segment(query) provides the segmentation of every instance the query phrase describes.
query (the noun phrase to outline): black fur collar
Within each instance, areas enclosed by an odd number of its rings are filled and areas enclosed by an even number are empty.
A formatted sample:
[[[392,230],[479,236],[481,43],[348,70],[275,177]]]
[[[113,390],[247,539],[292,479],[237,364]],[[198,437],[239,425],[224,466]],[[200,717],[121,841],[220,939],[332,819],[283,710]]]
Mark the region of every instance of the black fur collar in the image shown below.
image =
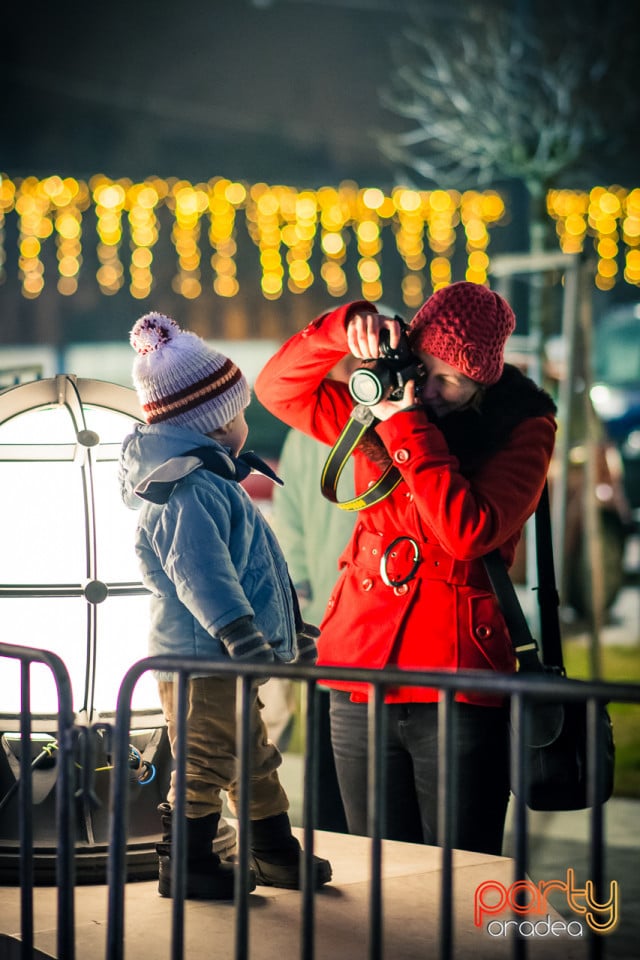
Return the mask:
[[[486,389],[478,408],[469,408],[439,419],[431,418],[445,436],[450,451],[460,460],[461,472],[470,478],[487,459],[504,446],[514,428],[525,419],[556,414],[556,406],[552,397],[514,366],[505,364],[502,376],[496,384]],[[370,459],[382,466],[391,462],[380,439],[373,429],[369,429],[358,447]]]

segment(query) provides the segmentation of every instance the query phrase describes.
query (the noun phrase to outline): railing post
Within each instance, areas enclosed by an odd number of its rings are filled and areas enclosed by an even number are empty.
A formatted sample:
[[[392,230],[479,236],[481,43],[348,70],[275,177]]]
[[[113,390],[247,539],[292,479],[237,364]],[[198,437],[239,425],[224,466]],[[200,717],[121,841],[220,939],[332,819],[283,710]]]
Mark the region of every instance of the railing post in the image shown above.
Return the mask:
[[[441,693],[438,710],[438,844],[442,848],[441,861],[440,937],[440,960],[450,960],[453,955],[453,896],[452,841],[453,834],[452,799],[454,795],[456,767],[453,745],[453,710],[454,694],[452,690],[446,690]]]

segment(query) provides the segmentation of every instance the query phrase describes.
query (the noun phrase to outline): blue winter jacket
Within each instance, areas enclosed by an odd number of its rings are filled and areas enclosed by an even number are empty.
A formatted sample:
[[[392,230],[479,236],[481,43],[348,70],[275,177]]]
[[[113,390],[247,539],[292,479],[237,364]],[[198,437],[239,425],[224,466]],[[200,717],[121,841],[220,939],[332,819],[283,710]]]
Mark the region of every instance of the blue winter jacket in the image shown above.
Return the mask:
[[[177,481],[166,503],[145,502],[136,492],[151,472],[197,447],[210,446],[228,455],[228,450],[201,433],[172,425],[138,425],[123,443],[120,462],[121,496],[128,507],[141,510],[134,543],[144,584],[151,593],[150,655],[180,655],[227,661],[230,655],[216,632],[240,617],[251,616],[280,661],[291,661],[296,656],[296,628],[289,576],[286,563],[273,531],[238,481],[226,479],[198,466],[193,458],[177,461],[184,475]],[[170,675],[158,674],[159,679],[168,679]]]

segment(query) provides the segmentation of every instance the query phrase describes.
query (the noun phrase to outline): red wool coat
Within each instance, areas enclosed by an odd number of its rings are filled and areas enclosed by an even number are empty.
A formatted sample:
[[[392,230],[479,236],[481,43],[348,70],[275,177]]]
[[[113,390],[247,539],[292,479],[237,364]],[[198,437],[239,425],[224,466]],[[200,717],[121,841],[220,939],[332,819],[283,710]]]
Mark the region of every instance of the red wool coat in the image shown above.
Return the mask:
[[[528,417],[517,424],[502,447],[484,462],[469,481],[461,472],[458,459],[450,452],[442,433],[421,408],[413,408],[376,424],[375,429],[403,480],[383,502],[360,511],[352,539],[337,562],[340,572],[322,621],[319,654],[319,664],[379,668],[392,665],[409,670],[472,669],[514,672],[515,662],[506,626],[488,581],[481,558],[497,546],[510,565],[525,521],[534,511],[544,484],[554,444],[555,422],[552,415]],[[260,373],[254,388],[258,398],[276,417],[332,446],[355,405],[345,384],[326,378],[327,373],[347,351],[345,326],[353,312],[376,309],[369,303],[357,302],[323,315],[285,343]],[[418,542],[421,559],[415,577],[402,587],[387,586],[381,577],[380,560],[387,546],[402,534]],[[357,450],[354,455],[356,493],[360,493],[379,477],[382,469]],[[386,702],[437,701],[438,691],[408,686],[387,691]],[[404,540],[388,559],[392,581],[401,580],[411,567],[412,547]],[[356,683],[334,684],[351,690],[355,699],[366,698],[367,688]],[[492,706],[497,700],[470,693],[459,698]]]

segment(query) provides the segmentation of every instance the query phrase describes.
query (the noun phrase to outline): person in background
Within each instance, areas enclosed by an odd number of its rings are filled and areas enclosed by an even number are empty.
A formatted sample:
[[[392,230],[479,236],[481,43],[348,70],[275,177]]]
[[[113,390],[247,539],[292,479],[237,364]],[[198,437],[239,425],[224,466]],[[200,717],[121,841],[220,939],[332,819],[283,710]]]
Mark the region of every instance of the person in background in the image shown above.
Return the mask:
[[[254,390],[262,404],[285,423],[333,446],[354,409],[348,386],[326,377],[328,372],[345,353],[358,358],[369,371],[381,356],[381,335],[393,354],[403,342],[412,356],[412,372],[391,397],[386,390],[369,407],[373,419],[354,451],[356,491],[362,498],[388,469],[391,483],[384,496],[360,509],[352,537],[340,560],[340,573],[322,621],[318,665],[377,669],[514,672],[515,660],[508,632],[483,564],[483,556],[497,547],[509,566],[525,523],[534,511],[544,485],[555,440],[555,407],[551,398],[515,368],[504,363],[505,344],[516,323],[510,304],[485,286],[463,281],[439,289],[426,300],[405,331],[398,319],[381,314],[371,302],[357,301],[324,314],[288,340],[260,371]],[[508,705],[499,697],[470,691],[456,694],[453,712],[455,790],[450,797],[454,847],[500,855],[510,787]],[[409,676],[406,685],[385,688],[386,837],[394,840],[438,843],[438,689],[411,686]],[[350,832],[368,834],[368,684],[347,680],[331,682],[331,734],[340,787]]]
[[[187,862],[186,897],[217,900],[234,897],[234,866],[212,851],[222,809],[221,790],[226,793],[232,812],[236,812],[238,785],[236,737],[236,678],[212,673],[211,662],[266,663],[315,660],[316,629],[302,623],[284,557],[273,532],[239,482],[253,469],[270,469],[253,455],[240,455],[248,434],[245,413],[250,397],[247,381],[235,364],[167,316],[151,312],[137,320],[129,337],[136,354],[132,376],[145,418],[123,442],[120,464],[121,493],[127,506],[140,510],[135,546],[144,584],[152,595],[148,654],[207,660],[207,667],[187,680],[186,831]],[[251,698],[250,861],[250,890],[257,884],[289,888],[300,887],[300,845],[292,833],[287,811],[290,804],[278,776],[281,754],[268,739],[261,715],[256,682]],[[159,845],[159,895],[171,897],[171,869],[175,775],[173,771],[167,801],[159,806],[164,837]],[[174,758],[176,743],[176,684],[173,672],[158,672],[158,688]],[[332,878],[330,862],[315,857],[315,881],[319,886]]]
[[[272,523],[288,564],[304,618],[308,623],[319,624],[324,616],[325,608],[338,575],[338,558],[352,535],[356,513],[342,510],[321,495],[320,476],[329,451],[328,447],[298,430],[290,430],[285,438],[278,467],[285,484],[274,488],[273,497]],[[346,821],[338,787],[330,737],[327,689],[319,688],[319,782],[321,786],[318,805],[317,828],[337,832],[346,832]],[[346,383],[359,361],[347,354],[328,375],[333,378]],[[354,494],[353,461],[348,460],[340,478],[340,495],[350,499]],[[260,693],[276,697],[282,702],[294,685],[288,680],[281,681],[279,690],[270,690],[276,681],[271,679]]]

